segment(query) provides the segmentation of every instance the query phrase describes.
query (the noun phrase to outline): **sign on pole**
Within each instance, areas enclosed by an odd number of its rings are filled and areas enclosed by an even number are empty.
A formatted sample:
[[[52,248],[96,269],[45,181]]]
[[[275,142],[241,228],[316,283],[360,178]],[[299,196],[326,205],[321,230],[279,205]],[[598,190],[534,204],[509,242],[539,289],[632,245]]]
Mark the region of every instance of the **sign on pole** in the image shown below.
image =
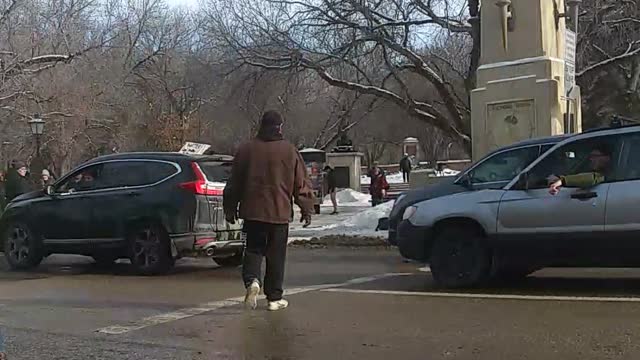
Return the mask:
[[[210,147],[212,145],[198,143],[186,142],[179,152],[185,154],[199,155],[203,155]]]
[[[576,43],[576,36],[575,32],[566,28],[565,43],[565,96],[569,98],[572,90],[575,84]]]

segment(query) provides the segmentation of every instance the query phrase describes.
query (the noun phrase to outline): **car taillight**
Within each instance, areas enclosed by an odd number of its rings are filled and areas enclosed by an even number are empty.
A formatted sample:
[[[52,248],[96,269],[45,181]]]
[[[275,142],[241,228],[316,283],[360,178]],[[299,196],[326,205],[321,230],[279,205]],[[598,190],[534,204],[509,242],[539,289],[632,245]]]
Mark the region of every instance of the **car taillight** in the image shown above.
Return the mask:
[[[204,246],[210,243],[215,241],[217,239],[214,237],[206,237],[204,238],[198,238],[195,243],[196,246]]]
[[[182,183],[179,186],[184,189],[191,191],[198,195],[222,196],[224,192],[224,188],[209,185],[204,174],[204,173],[200,167],[196,162],[192,162],[191,166],[196,177],[196,180],[194,181]]]

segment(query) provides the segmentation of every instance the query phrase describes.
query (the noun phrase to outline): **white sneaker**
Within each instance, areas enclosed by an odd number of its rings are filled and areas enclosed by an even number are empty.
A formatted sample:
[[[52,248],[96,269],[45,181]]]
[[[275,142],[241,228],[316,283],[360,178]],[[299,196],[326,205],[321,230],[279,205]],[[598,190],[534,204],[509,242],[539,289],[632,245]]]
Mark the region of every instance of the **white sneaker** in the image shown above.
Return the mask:
[[[255,280],[247,287],[246,292],[246,294],[244,302],[245,304],[245,308],[249,309],[256,309],[257,307],[257,300],[260,290],[260,286],[259,281]]]
[[[276,301],[270,301],[268,304],[268,310],[271,311],[276,311],[281,310],[287,308],[289,304],[287,300],[283,299]]]

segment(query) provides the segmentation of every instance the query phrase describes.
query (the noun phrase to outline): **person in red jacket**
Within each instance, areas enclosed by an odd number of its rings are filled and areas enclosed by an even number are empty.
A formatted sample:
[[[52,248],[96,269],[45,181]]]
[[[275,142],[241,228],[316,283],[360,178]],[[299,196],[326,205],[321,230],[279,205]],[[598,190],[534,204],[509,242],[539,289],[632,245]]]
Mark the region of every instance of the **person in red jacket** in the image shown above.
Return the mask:
[[[375,166],[372,170],[370,174],[371,179],[371,183],[369,188],[369,192],[372,197],[372,206],[374,207],[378,205],[383,203],[387,193],[389,189],[389,185],[384,174],[379,167]]]

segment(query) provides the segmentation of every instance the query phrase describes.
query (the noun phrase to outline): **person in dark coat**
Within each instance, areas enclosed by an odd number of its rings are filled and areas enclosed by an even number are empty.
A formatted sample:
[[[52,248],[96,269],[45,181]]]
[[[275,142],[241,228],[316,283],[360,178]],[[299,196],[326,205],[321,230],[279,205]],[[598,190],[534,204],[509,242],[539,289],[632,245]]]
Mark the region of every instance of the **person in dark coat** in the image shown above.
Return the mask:
[[[268,111],[262,115],[260,130],[256,138],[240,147],[234,159],[231,176],[224,191],[223,203],[226,221],[233,224],[238,217],[244,220],[243,231],[246,235],[242,274],[246,289],[245,306],[254,309],[257,305],[257,297],[263,285],[268,302],[268,310],[274,311],[286,308],[288,303],[283,297],[283,284],[290,217],[292,212],[292,200],[301,208],[302,214],[301,222],[309,227],[314,209],[314,195],[304,161],[294,145],[284,140],[282,131],[283,119],[277,111]],[[265,280],[261,283],[261,263],[267,257]]]
[[[334,169],[329,166],[325,166],[324,170],[326,174],[327,188],[327,192],[330,196],[333,207],[333,211],[330,215],[334,215],[338,214],[337,193],[337,181]]]
[[[8,202],[21,195],[30,191],[30,182],[27,176],[28,170],[26,164],[18,161],[14,163],[14,167],[9,171],[7,175],[6,188],[6,197]]]
[[[411,159],[407,153],[405,153],[403,158],[401,160],[399,166],[400,164],[400,169],[403,174],[403,182],[408,183],[410,179],[410,175],[412,170],[412,163]]]
[[[371,172],[371,182],[369,192],[372,197],[372,206],[375,207],[378,205],[383,203],[387,193],[390,187],[386,179],[386,177],[380,168],[374,167]]]

